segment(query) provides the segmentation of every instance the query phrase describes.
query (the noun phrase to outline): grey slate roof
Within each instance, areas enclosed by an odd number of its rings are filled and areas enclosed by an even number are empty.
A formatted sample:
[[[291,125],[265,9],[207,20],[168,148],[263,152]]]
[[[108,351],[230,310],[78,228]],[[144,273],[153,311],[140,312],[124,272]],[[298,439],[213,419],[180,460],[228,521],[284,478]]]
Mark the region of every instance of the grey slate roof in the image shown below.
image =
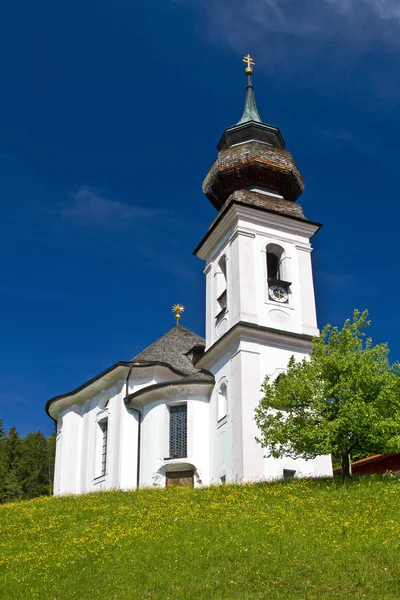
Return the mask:
[[[195,346],[205,346],[205,340],[196,334],[181,326],[177,325],[131,360],[135,362],[159,362],[166,363],[186,377],[192,379],[205,380],[214,381],[213,375],[210,372],[196,368],[192,361],[187,355]]]

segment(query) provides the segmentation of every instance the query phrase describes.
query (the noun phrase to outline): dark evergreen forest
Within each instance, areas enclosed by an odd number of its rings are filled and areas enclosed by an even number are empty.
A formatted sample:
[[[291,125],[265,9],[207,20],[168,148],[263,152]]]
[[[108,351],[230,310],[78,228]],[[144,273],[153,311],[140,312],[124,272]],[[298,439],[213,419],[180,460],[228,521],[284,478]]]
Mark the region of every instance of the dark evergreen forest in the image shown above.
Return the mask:
[[[40,431],[28,433],[25,437],[20,437],[16,427],[11,427],[7,434],[3,427],[3,420],[0,418],[0,503],[10,502],[15,500],[35,498],[39,496],[52,495],[55,451],[55,433],[47,438]]]

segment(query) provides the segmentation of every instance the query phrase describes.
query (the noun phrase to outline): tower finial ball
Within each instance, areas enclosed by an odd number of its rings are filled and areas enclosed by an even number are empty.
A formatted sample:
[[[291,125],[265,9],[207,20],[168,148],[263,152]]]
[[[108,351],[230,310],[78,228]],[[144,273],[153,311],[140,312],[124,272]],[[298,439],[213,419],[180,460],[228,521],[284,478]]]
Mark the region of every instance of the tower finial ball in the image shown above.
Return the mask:
[[[175,315],[176,323],[178,325],[180,321],[182,313],[185,311],[184,306],[181,304],[175,304],[174,306],[173,304],[172,311],[173,311]]]

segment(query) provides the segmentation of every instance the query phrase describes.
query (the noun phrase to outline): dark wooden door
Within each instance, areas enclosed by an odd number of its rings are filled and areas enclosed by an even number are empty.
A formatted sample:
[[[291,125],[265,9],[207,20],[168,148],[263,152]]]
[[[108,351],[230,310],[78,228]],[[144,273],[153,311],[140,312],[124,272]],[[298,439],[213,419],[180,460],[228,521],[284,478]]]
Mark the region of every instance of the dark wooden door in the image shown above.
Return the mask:
[[[187,486],[194,487],[194,475],[193,471],[178,471],[174,472],[166,472],[166,487],[173,486]]]

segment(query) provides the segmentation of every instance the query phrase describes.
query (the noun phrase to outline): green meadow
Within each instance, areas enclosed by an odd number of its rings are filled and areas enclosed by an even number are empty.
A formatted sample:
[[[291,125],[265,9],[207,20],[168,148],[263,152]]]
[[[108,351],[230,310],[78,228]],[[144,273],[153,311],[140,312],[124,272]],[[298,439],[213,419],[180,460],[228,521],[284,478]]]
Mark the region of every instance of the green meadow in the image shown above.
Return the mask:
[[[358,599],[400,599],[400,480],[388,478],[363,477],[343,483],[339,480],[300,480],[253,485],[213,487],[195,490],[187,488],[147,489],[136,492],[105,492],[76,497],[43,498],[0,506],[0,598],[7,600],[61,600],[94,598],[107,600],[144,599],[180,600],[193,599]]]

